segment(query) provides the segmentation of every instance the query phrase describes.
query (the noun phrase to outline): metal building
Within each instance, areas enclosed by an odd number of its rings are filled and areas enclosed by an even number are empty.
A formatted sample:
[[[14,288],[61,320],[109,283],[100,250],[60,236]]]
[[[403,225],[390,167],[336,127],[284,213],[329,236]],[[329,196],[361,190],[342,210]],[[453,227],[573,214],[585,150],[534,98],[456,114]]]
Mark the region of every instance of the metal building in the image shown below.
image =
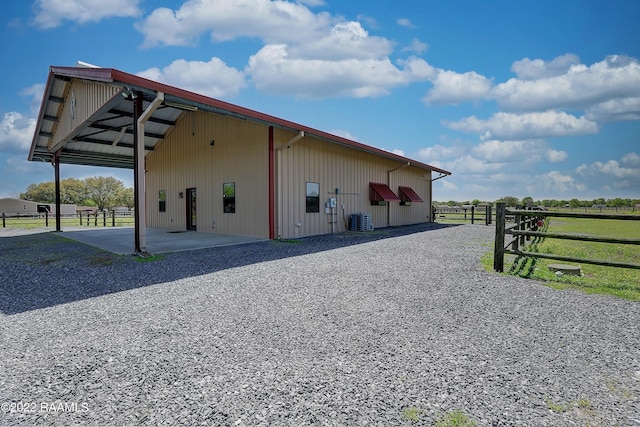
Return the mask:
[[[134,169],[136,201],[136,251],[145,251],[145,227],[239,235],[270,239],[299,237],[344,231],[349,228],[353,217],[365,218],[372,228],[413,224],[431,220],[432,180],[451,175],[448,171],[360,143],[279,118],[112,69],[79,67],[51,67],[28,160],[53,163],[58,184],[60,165],[65,163]]]

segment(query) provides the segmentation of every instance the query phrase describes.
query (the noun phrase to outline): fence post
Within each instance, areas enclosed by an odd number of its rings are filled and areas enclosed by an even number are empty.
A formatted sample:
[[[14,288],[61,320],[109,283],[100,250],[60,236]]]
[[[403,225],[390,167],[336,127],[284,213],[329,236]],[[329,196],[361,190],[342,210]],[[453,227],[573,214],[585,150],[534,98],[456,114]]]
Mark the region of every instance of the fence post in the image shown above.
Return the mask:
[[[87,224],[85,225],[89,226],[90,216],[90,212],[87,212]]]
[[[112,227],[115,227],[115,210],[113,210],[111,211],[112,217]]]
[[[45,226],[47,227],[49,226],[48,215],[48,211],[45,211]]]
[[[474,222],[475,208],[475,205],[472,205],[471,208],[471,223],[473,226]]]
[[[106,210],[103,210],[103,227],[106,227]]]
[[[492,222],[492,217],[491,219],[492,213],[492,209],[490,205],[486,205],[485,208],[485,225],[490,225]]]
[[[97,228],[98,224],[98,211],[95,212],[95,217],[94,224]]]
[[[82,214],[83,213],[79,212],[78,211],[79,219],[80,226],[82,226]]]
[[[6,228],[6,216],[4,212],[2,214],[2,220],[3,228]]]
[[[504,268],[504,251],[505,229],[505,202],[498,202],[496,208],[496,227],[494,247],[494,270],[498,272],[503,272]]]

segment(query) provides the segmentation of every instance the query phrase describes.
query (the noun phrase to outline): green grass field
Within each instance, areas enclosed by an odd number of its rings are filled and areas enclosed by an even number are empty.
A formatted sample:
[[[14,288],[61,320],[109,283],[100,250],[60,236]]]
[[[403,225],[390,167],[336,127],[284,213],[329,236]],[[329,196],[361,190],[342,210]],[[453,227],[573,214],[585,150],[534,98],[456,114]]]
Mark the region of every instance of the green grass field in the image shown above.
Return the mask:
[[[20,228],[25,229],[42,228],[47,227],[45,216],[41,217],[9,217],[4,220],[5,228]],[[61,217],[61,227],[72,227],[87,226],[87,216],[83,215],[81,225],[79,217]],[[133,216],[126,216],[118,217],[115,218],[115,227],[134,226],[134,220]],[[55,231],[55,216],[48,217],[48,227]],[[97,221],[97,227],[104,227],[104,218],[99,214]],[[88,227],[96,227],[96,221],[94,216],[90,216]],[[106,222],[106,226],[109,227],[113,226],[112,218],[107,215]]]
[[[561,289],[574,288],[589,293],[598,293],[614,295],[623,298],[640,301],[640,270],[624,268],[602,266],[507,255],[505,259],[505,273],[540,280],[552,287]],[[528,251],[582,258],[640,264],[640,245],[599,243],[546,238],[530,241],[531,245],[524,249]],[[629,221],[561,218],[549,218],[547,232],[574,234],[616,238],[640,239],[640,222]],[[580,265],[583,276],[558,275],[548,269],[548,265],[554,263]],[[486,269],[493,269],[493,251],[483,258],[483,263]]]

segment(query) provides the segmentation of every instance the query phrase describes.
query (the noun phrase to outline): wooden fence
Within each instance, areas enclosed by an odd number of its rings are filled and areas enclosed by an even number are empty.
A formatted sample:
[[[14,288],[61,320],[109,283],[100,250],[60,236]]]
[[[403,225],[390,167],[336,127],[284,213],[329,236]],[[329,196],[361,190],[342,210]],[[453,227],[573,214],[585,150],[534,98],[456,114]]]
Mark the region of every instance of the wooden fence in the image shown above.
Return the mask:
[[[556,212],[540,210],[515,210],[507,209],[504,203],[496,203],[496,226],[494,256],[494,270],[500,272],[504,271],[504,254],[510,254],[538,258],[543,258],[563,261],[625,268],[640,269],[640,264],[625,263],[603,260],[588,259],[534,252],[524,250],[527,240],[532,237],[560,239],[604,243],[640,245],[640,239],[609,238],[584,235],[553,233],[538,231],[543,222],[549,217],[607,219],[631,221],[640,221],[640,215],[606,214],[594,214],[571,212]],[[510,217],[515,221],[510,227],[505,224]],[[514,236],[505,246],[505,235]]]
[[[470,206],[438,206],[434,207],[434,217],[435,221],[442,220],[456,222],[465,222],[469,221],[472,224],[479,223],[483,223],[486,225],[492,225],[493,210],[491,205],[486,205],[477,206],[472,205]]]
[[[109,212],[104,211],[100,212],[80,212],[70,215],[61,215],[61,221],[67,226],[101,226],[105,227],[110,226],[114,227],[134,225],[134,218],[132,212],[120,211],[111,211]],[[43,213],[30,215],[8,215],[2,212],[2,228],[14,227],[19,228],[50,227],[50,220],[55,224],[55,215],[51,215],[47,212]]]

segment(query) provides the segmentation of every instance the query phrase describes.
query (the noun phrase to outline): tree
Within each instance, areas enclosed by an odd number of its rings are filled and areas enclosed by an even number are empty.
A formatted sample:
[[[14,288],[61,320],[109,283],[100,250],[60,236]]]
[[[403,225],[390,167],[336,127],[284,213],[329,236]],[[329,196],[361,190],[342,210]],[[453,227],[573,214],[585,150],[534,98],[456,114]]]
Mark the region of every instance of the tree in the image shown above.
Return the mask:
[[[505,196],[500,199],[496,201],[499,202],[504,202],[506,206],[510,207],[514,207],[518,205],[519,205],[519,200],[517,197],[509,196]]]
[[[479,199],[476,199],[472,200],[471,204],[477,207],[481,202]]]
[[[613,198],[615,199],[610,199],[607,201],[607,205],[613,207],[619,207],[628,206],[627,201],[623,200],[625,199],[617,198]]]
[[[74,178],[69,178],[60,181],[61,203],[81,205],[85,203],[86,195],[85,183],[81,180]]]
[[[117,196],[124,187],[122,182],[112,177],[92,177],[85,179],[85,185],[87,196],[93,200],[96,204],[99,211],[114,206],[117,202]]]
[[[530,208],[534,206],[534,201],[532,197],[530,196],[528,196],[523,198],[521,203],[525,206],[525,207]]]
[[[118,204],[125,206],[130,210],[135,206],[134,189],[130,187],[126,188],[123,188],[117,193],[116,200]]]
[[[55,186],[54,182],[41,182],[43,183],[29,185],[25,193],[21,193],[19,197],[24,200],[26,200],[43,203],[55,203]]]

